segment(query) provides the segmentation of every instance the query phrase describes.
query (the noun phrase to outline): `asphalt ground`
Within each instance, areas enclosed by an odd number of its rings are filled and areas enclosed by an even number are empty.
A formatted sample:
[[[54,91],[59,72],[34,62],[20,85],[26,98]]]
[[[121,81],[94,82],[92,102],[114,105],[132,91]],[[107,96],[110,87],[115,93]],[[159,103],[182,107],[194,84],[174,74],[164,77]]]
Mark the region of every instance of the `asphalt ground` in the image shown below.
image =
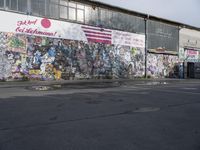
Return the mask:
[[[197,80],[193,81],[181,82],[155,81],[141,82],[116,82],[100,84],[82,84],[68,85],[58,84],[19,86],[0,86],[0,150],[200,150],[200,82]]]

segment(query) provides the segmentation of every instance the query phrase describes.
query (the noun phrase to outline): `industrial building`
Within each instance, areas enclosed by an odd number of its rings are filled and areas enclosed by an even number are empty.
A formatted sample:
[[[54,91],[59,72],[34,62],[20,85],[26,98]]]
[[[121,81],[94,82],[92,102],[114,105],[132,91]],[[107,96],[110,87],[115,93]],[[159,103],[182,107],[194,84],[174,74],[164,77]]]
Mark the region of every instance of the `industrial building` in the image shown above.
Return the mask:
[[[199,34],[198,28],[171,21],[104,4],[100,2],[78,0],[74,1],[70,0],[0,0],[0,17],[1,21],[0,30],[0,80],[65,80],[88,79],[96,79],[141,78],[145,77],[154,78],[199,78],[199,50],[199,36],[192,37]],[[187,54],[195,55],[195,59],[185,59]],[[190,33],[186,30],[192,30]]]
[[[192,30],[193,29],[182,28],[180,31],[180,42],[179,48],[180,46],[179,53],[179,61],[183,63],[183,72],[184,78],[200,78],[200,31]]]

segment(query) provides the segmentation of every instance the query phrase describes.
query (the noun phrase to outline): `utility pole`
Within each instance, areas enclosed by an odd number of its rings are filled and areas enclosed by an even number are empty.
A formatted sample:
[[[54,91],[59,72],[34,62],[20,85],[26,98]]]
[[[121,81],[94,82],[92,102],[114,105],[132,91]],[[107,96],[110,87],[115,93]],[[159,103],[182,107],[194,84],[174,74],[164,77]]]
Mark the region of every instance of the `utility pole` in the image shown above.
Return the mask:
[[[148,23],[149,15],[146,15],[148,16],[144,19],[145,23],[145,78],[147,78],[147,57],[148,51],[147,53],[148,49]]]

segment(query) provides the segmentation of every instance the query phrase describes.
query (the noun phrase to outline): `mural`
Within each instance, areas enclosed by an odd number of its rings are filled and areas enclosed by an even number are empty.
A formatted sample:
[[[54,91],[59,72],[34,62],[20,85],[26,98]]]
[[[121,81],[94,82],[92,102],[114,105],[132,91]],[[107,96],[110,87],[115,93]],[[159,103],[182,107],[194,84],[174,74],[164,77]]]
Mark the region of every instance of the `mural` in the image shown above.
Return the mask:
[[[178,61],[178,56],[171,55],[157,54],[149,53],[147,56],[147,73],[148,77],[159,78],[166,78],[164,77],[176,78],[178,77],[179,63],[178,65],[179,59]]]
[[[118,45],[101,43],[80,41],[45,37],[25,35],[20,34],[8,33],[0,32],[0,80],[64,80],[85,79],[89,79],[93,78],[97,79],[102,78],[118,78],[141,77],[144,75],[145,58],[144,53],[144,48],[138,48],[127,46]]]

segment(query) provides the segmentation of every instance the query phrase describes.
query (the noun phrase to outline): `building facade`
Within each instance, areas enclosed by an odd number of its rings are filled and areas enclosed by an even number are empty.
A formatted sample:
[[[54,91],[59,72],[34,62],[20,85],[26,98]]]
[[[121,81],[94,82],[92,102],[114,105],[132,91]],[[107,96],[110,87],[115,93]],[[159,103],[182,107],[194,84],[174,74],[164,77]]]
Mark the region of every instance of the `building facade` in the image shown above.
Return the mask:
[[[146,76],[156,78],[173,77],[180,77],[177,68],[180,62],[178,57],[179,49],[179,26],[162,21],[148,18],[144,15],[131,12],[104,5],[104,4],[87,1],[47,0],[0,0],[0,16],[1,22],[0,31],[0,80],[63,80],[86,79],[96,79],[129,78],[144,77]]]
[[[147,58],[147,75],[151,77],[158,78],[163,78],[167,77],[174,78],[178,78],[178,71],[177,67],[179,63],[178,57],[179,39],[179,27],[175,25],[172,25],[165,23],[152,20],[148,20],[147,27],[148,25],[147,32],[147,47],[148,51]]]
[[[192,30],[193,29],[182,28],[180,31],[180,42],[179,57],[179,61],[182,62],[182,66],[183,74],[184,78],[200,78],[200,31]]]

